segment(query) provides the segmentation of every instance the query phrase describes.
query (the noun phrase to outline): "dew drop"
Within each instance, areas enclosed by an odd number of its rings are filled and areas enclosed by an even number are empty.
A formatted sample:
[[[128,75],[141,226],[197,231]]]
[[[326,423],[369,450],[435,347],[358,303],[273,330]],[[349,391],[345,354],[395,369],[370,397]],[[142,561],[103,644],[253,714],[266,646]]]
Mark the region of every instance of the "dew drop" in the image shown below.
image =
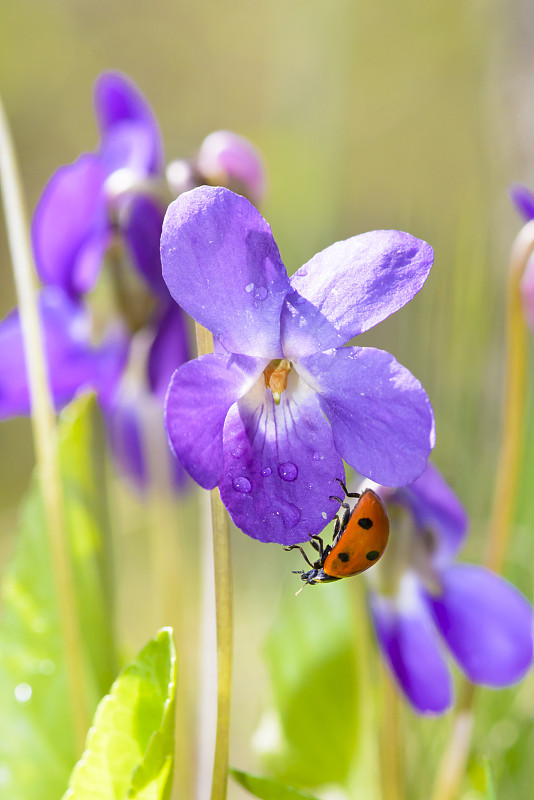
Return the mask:
[[[254,283],[252,282],[245,286],[245,291],[248,293],[252,292],[254,288]]]
[[[265,300],[268,294],[268,292],[266,288],[262,286],[258,286],[260,287],[257,287],[254,293],[254,297],[256,301],[261,301]]]
[[[27,703],[31,699],[32,693],[32,689],[30,685],[26,683],[20,683],[15,687],[14,691],[15,699],[20,703]]]
[[[299,295],[296,299],[295,301],[295,305],[299,305],[304,303],[305,302],[305,298],[303,296]]]
[[[268,477],[272,474],[272,470],[270,467],[266,467],[261,470],[261,475],[264,477]]]
[[[288,482],[292,482],[297,478],[298,474],[298,468],[294,463],[290,462],[284,462],[278,465],[278,470],[279,476],[284,480]]]
[[[288,502],[282,501],[280,503],[280,510],[275,512],[277,516],[281,516],[285,526],[289,529],[293,528],[297,525],[301,518],[301,511],[293,504]]]
[[[322,517],[325,521],[327,518],[327,513],[323,511],[322,513]]]
[[[299,277],[305,277],[308,275],[308,271],[303,267],[300,267],[296,274]]]
[[[238,476],[233,479],[233,487],[237,492],[242,493],[250,493],[252,488],[251,482],[247,478],[243,476]]]
[[[324,457],[317,451],[314,451],[312,458],[313,460],[318,461],[323,460]]]

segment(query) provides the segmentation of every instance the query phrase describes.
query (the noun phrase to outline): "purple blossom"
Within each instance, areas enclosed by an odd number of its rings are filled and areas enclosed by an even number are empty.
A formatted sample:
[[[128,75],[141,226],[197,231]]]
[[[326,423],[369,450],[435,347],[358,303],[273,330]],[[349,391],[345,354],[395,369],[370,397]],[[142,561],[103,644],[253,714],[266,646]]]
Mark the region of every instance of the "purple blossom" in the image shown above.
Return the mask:
[[[527,264],[521,280],[520,290],[524,314],[530,330],[534,332],[534,260],[530,258]],[[511,198],[515,206],[526,222],[534,219],[534,194],[527,188],[520,184],[515,184],[510,187],[509,192]]]
[[[215,335],[216,351],[183,365],[174,373],[166,400],[166,424],[171,445],[188,473],[205,488],[219,487],[221,496],[236,525],[253,538],[287,544],[300,542],[321,531],[338,510],[329,498],[339,490],[335,479],[344,477],[342,458],[362,473],[384,484],[402,485],[421,475],[434,442],[434,420],[429,400],[420,383],[388,353],[372,348],[342,347],[352,337],[367,330],[407,303],[423,286],[432,264],[433,251],[426,243],[398,231],[374,231],[334,244],[314,257],[289,279],[268,224],[247,200],[225,189],[202,187],[180,196],[169,208],[164,221],[161,249],[164,278],[173,298],[184,310]]]
[[[190,356],[184,314],[173,302],[162,279],[159,245],[163,217],[169,197],[163,190],[163,148],[157,123],[151,108],[136,86],[122,74],[107,72],[98,77],[95,87],[95,108],[100,130],[99,148],[54,172],[38,203],[32,223],[32,238],[38,274],[45,285],[39,299],[51,388],[57,409],[63,407],[79,390],[92,389],[98,393],[117,463],[139,488],[146,488],[150,471],[146,441],[164,437],[162,405],[165,391],[174,369]],[[0,324],[0,363],[4,378],[0,380],[0,418],[29,413],[30,403],[18,313],[14,312]],[[94,288],[103,265],[107,262],[110,267],[116,310],[102,327],[85,297]],[[183,484],[184,474],[176,459],[170,465],[170,474],[175,483]],[[164,442],[162,460],[169,454]]]
[[[385,491],[392,527],[389,546],[381,562],[368,575],[370,586],[370,608],[379,645],[392,672],[410,703],[418,713],[441,713],[451,705],[453,698],[452,681],[445,657],[447,649],[472,683],[493,687],[503,687],[519,681],[531,666],[533,655],[532,629],[533,617],[531,604],[506,580],[481,566],[453,562],[466,537],[468,518],[458,499],[435,468],[430,464],[424,474],[413,483],[392,493]]]

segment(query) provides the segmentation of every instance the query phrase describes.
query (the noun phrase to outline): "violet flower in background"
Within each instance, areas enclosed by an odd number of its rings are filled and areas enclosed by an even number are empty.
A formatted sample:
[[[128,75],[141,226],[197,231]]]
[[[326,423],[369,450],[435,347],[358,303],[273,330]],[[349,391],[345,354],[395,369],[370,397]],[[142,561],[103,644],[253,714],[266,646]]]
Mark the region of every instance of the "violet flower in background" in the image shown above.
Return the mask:
[[[383,491],[391,517],[392,531],[388,548],[381,562],[368,573],[370,608],[380,649],[400,687],[415,710],[420,713],[441,713],[451,706],[453,698],[452,678],[446,660],[447,650],[471,682],[489,687],[504,687],[519,681],[530,667],[533,659],[532,607],[520,592],[503,578],[483,567],[454,561],[465,540],[469,520],[460,502],[435,467],[430,464],[422,476],[409,486],[393,491]]]
[[[534,260],[530,258],[523,274],[520,287],[523,310],[527,323],[531,331],[534,332]],[[526,187],[520,184],[513,184],[509,190],[509,194],[516,208],[522,216],[526,223],[534,219],[534,194]]]
[[[372,231],[335,244],[315,256],[289,279],[268,224],[247,200],[225,189],[202,187],[180,196],[167,210],[162,235],[163,274],[171,295],[184,310],[215,335],[216,352],[186,363],[174,373],[166,401],[166,424],[171,444],[188,473],[206,489],[218,486],[224,503],[237,526],[253,538],[285,544],[300,542],[321,531],[338,510],[329,498],[339,490],[335,479],[344,477],[342,458],[365,475],[386,484],[399,485],[412,481],[423,471],[435,438],[432,407],[420,383],[388,353],[374,348],[342,347],[352,337],[367,330],[406,304],[424,285],[434,257],[428,244],[398,231]]]
[[[164,151],[157,121],[148,103],[133,82],[120,73],[105,72],[95,82],[95,109],[100,131],[100,142],[97,151],[83,154],[74,163],[58,169],[50,179],[37,206],[32,224],[32,239],[38,273],[44,285],[39,295],[50,381],[56,408],[66,405],[82,388],[97,391],[116,464],[142,490],[161,461],[168,462],[168,477],[175,486],[183,484],[185,473],[167,447],[163,423],[163,399],[173,371],[191,355],[185,315],[172,299],[161,275],[160,236],[165,209],[172,198],[164,177]],[[30,405],[19,320],[15,311],[0,324],[0,418],[29,413]],[[262,174],[261,160],[250,143],[228,134],[234,146],[231,168],[250,180],[253,191],[259,187],[257,171]],[[101,296],[94,305],[88,302],[104,265],[113,307],[102,315]],[[148,452],[160,441],[160,455]],[[237,140],[243,141],[241,167]],[[255,152],[257,169],[252,166]]]

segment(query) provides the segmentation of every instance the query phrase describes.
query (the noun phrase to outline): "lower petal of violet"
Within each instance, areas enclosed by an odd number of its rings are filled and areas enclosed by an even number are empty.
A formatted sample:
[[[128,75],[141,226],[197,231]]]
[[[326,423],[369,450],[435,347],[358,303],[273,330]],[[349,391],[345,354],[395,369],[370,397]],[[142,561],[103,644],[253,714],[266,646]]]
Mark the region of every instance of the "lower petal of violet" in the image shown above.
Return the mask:
[[[390,598],[370,592],[370,608],[377,638],[384,657],[411,705],[420,713],[442,713],[452,704],[452,681],[429,610],[419,592],[419,588],[415,577],[408,574],[403,577],[403,584],[399,596]]]
[[[480,566],[464,564],[456,564],[441,571],[442,591],[439,597],[428,598],[438,628],[458,662],[472,682],[496,687],[508,685],[520,680],[533,662],[533,614],[531,605],[518,590],[501,577]]]
[[[91,347],[89,336],[89,322],[84,306],[69,299],[61,289],[50,287],[40,292],[39,307],[44,337],[49,379],[55,407],[59,409],[68,403],[79,390],[86,388],[100,391],[113,386],[123,366],[125,355],[125,343],[121,336],[99,349]],[[17,311],[13,311],[0,325],[0,419],[30,414],[30,401],[20,318]]]
[[[298,369],[319,394],[321,406],[331,424],[336,448],[345,461],[363,475],[386,486],[402,486],[414,480],[425,470],[427,459],[434,444],[434,418],[429,399],[420,382],[389,353],[373,348],[345,347],[298,359]]]
[[[270,392],[259,386],[230,410],[224,427],[224,474],[220,487],[221,497],[235,524],[248,535],[261,541],[291,544],[306,541],[311,534],[319,534],[337,512],[338,504],[329,498],[341,491],[335,478],[343,479],[344,471],[342,461],[335,449],[331,430],[322,413],[315,394],[300,381],[300,387],[292,393],[284,392],[279,406],[275,406]]]
[[[186,470],[200,485],[207,489],[213,488],[221,481],[223,472],[223,426],[230,407],[251,388],[258,379],[266,365],[264,360],[243,356],[216,354],[208,354],[186,363],[175,371],[170,384],[165,403],[165,423],[170,444]]]
[[[150,288],[161,297],[170,300],[167,288],[163,280],[160,253],[160,241],[164,212],[159,201],[142,195],[136,195],[126,199],[120,211],[120,227],[134,264],[139,273]]]

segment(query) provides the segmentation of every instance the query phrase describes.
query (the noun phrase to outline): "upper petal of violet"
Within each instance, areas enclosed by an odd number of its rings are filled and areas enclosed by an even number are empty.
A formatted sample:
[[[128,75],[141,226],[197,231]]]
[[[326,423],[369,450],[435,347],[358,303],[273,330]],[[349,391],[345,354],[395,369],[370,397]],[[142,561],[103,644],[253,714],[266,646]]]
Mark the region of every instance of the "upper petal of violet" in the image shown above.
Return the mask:
[[[183,309],[216,336],[228,351],[272,359],[283,357],[280,339],[280,313],[290,284],[269,226],[256,209],[244,198],[226,189],[203,186],[183,194],[170,205],[164,220],[161,244],[163,275],[172,296]]]
[[[520,184],[513,184],[508,190],[510,197],[517,209],[522,215],[526,222],[534,218],[534,194],[526,187]]]
[[[428,595],[428,601],[432,609],[436,624],[458,662],[472,682],[497,687],[509,685],[521,679],[532,664],[533,654],[533,610],[530,604],[518,590],[501,577],[482,567],[468,564],[455,564],[440,571],[442,590],[439,596]]]
[[[338,504],[329,498],[340,491],[335,478],[343,479],[344,471],[342,461],[334,446],[331,429],[324,417],[314,392],[292,373],[279,405],[274,405],[272,393],[259,383],[229,411],[224,428],[224,468],[220,489],[221,497],[235,524],[248,535],[261,541],[290,544],[307,541],[310,535],[320,533],[337,512]]]
[[[392,230],[368,232],[334,244],[317,254],[291,277],[291,283],[296,293],[289,296],[283,317],[283,333],[284,351],[289,358],[343,345],[354,336],[367,330],[386,318],[409,302],[422,287],[433,263],[433,250],[427,243],[403,232]]]
[[[132,80],[120,72],[111,72],[103,72],[96,80],[94,90],[94,103],[103,143],[111,132],[117,130],[122,124],[135,123],[144,128],[150,142],[150,155],[146,164],[148,172],[160,172],[163,167],[163,146],[158,123],[149,103]]]
[[[420,382],[387,352],[372,348],[345,347],[301,358],[298,362],[299,373],[318,392],[321,406],[331,424],[336,448],[345,461],[363,475],[386,486],[401,486],[415,480],[423,471],[434,442],[434,416],[429,400]]]
[[[99,158],[93,154],[84,154],[72,164],[59,168],[50,179],[37,205],[32,222],[32,240],[38,273],[44,283],[59,286],[73,296],[89,292],[96,282],[110,234],[103,188],[106,174]]]
[[[223,466],[223,426],[230,407],[256,382],[265,366],[265,361],[245,356],[208,354],[184,364],[175,371],[168,389],[165,405],[165,423],[170,444],[186,470],[203,488],[212,489],[221,481]]]

